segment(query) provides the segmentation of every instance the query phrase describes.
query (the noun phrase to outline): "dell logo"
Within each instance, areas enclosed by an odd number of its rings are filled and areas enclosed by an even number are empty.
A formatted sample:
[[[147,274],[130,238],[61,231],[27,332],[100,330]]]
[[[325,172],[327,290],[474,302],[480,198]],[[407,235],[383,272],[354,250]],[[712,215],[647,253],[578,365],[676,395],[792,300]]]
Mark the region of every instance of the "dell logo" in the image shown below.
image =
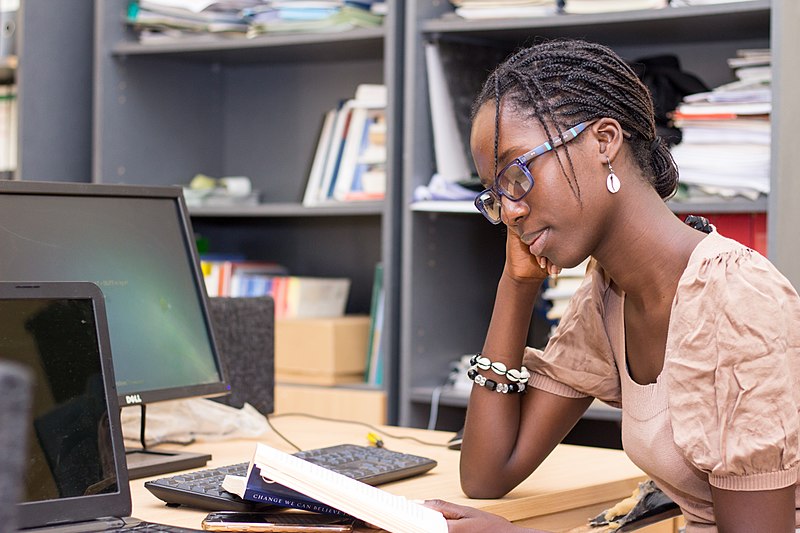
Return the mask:
[[[134,394],[130,395],[126,395],[125,398],[127,404],[138,404],[142,403],[142,400],[139,394]]]

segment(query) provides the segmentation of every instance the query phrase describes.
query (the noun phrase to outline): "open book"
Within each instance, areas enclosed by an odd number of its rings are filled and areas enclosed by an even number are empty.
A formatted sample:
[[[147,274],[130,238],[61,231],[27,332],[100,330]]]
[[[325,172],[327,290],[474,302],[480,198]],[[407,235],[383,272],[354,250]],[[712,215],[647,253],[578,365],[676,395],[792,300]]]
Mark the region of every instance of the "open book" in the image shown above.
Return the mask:
[[[294,490],[320,503],[393,533],[447,533],[448,529],[444,518],[439,512],[399,496],[350,478],[263,444],[258,444],[253,458],[248,468],[248,480],[257,471],[268,483],[273,482]],[[223,488],[245,499],[245,493],[249,485],[243,477],[226,476]]]

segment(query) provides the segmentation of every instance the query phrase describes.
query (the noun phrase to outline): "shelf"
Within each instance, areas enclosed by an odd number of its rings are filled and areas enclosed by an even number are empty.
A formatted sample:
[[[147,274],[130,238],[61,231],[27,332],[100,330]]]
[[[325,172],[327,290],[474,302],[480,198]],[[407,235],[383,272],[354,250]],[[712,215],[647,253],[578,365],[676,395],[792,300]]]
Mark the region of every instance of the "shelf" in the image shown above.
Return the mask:
[[[412,211],[427,212],[457,213],[470,214],[480,214],[473,202],[468,201],[421,201],[412,203],[410,207]]]
[[[691,214],[695,213],[712,214],[737,213],[767,213],[767,197],[762,194],[759,198],[753,201],[747,200],[722,200],[700,201],[687,201],[683,202],[673,201],[669,201],[668,205],[673,212],[677,214]]]
[[[594,400],[585,413],[582,418],[586,419],[612,421],[621,421],[621,411],[598,400]],[[463,391],[458,391],[443,389],[439,395],[438,404],[440,406],[466,408],[468,403],[469,394]],[[432,400],[435,388],[433,387],[417,387],[412,389],[410,396],[411,401],[428,405],[432,404]]]
[[[701,213],[705,214],[720,213],[767,213],[767,197],[762,196],[754,201],[745,200],[684,202],[668,201],[668,207],[677,214],[684,214]],[[411,204],[411,210],[418,212],[460,213],[477,215],[479,214],[472,201],[424,201]]]
[[[209,36],[189,37],[185,39],[143,44],[138,42],[119,42],[111,49],[114,56],[153,56],[229,64],[242,64],[258,62],[319,62],[343,60],[380,59],[384,57],[383,43],[386,29],[382,28],[364,28],[332,33],[307,33],[266,35],[253,38]]]
[[[278,203],[236,206],[189,206],[189,212],[192,217],[283,217],[368,216],[379,216],[383,214],[384,208],[384,202],[365,202],[361,203],[345,204],[312,207],[305,207],[298,203]]]
[[[486,19],[463,19],[453,14],[421,23],[421,32],[433,38],[443,39],[460,34],[514,44],[529,41],[535,36],[548,38],[565,37],[575,37],[617,45],[670,44],[681,42],[699,42],[723,39],[746,39],[763,37],[770,26],[770,0],[754,0],[745,2],[593,14],[579,15],[560,15],[544,17]]]

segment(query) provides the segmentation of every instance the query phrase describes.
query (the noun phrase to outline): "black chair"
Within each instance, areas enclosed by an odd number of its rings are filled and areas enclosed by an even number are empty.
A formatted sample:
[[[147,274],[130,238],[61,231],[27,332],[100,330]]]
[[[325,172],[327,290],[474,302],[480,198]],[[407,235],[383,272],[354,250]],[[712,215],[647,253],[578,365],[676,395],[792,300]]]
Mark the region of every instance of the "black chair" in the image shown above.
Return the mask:
[[[0,530],[5,531],[16,531],[16,505],[22,495],[23,479],[23,471],[27,449],[27,440],[31,399],[31,380],[28,371],[18,364],[0,360]]]
[[[274,303],[271,297],[228,298],[222,297],[214,297],[209,299],[209,308],[218,351],[226,368],[231,389],[231,394],[214,400],[240,409],[246,401],[264,415],[274,412]]]

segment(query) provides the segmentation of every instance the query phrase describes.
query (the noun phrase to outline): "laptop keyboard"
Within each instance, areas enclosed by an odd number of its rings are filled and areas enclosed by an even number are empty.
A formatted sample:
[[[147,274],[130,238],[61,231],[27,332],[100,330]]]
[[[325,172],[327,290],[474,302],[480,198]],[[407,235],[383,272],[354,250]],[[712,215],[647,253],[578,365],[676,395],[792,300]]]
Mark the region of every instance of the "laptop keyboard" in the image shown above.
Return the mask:
[[[436,466],[436,461],[428,458],[375,447],[345,444],[298,452],[293,455],[373,486],[410,477],[424,473]],[[216,511],[226,510],[241,511],[272,507],[268,505],[248,502],[223,490],[221,484],[226,475],[247,476],[248,462],[190,472],[146,482],[145,487],[158,498],[173,506],[185,505],[201,509]]]

